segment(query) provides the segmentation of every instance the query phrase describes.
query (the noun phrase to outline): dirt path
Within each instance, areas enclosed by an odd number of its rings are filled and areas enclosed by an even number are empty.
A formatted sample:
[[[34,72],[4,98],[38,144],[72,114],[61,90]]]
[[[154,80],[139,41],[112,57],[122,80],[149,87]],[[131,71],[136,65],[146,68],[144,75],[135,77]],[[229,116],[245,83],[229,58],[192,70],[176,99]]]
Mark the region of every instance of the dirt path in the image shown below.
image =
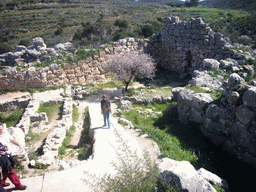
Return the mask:
[[[102,93],[99,93],[101,94],[91,96],[86,99],[88,100],[82,100],[78,101],[78,105],[77,106],[79,114],[79,117],[77,122],[76,123],[80,125],[78,127],[73,135],[70,145],[77,145],[80,139],[81,135],[82,128],[84,121],[84,115],[85,109],[88,105],[89,107],[90,102],[100,102],[100,100]],[[156,160],[158,158],[159,152],[156,147],[154,142],[151,139],[140,137],[140,132],[130,129],[126,131],[133,136],[137,141],[140,145],[143,148],[148,150],[151,157]],[[48,100],[62,98],[60,95],[63,91],[64,90],[57,90],[53,91],[49,91],[41,93],[34,93],[33,98],[37,99],[41,99]],[[15,93],[9,93],[2,95],[0,95],[0,101],[2,102],[6,101],[10,101],[16,98],[25,97],[31,97],[29,93],[17,92]],[[114,114],[117,108],[117,107],[114,102],[113,104],[112,102],[112,111]],[[56,113],[56,117],[55,119],[54,117],[51,123],[57,123],[57,122],[56,118],[58,118]],[[41,141],[36,143],[36,146],[39,147],[42,143]],[[138,83],[133,86],[138,87],[142,86],[142,85]],[[117,118],[112,116],[111,116],[111,118]],[[101,115],[100,112],[99,110],[99,115]],[[48,135],[44,135],[45,137]],[[110,91],[109,88],[108,91]]]

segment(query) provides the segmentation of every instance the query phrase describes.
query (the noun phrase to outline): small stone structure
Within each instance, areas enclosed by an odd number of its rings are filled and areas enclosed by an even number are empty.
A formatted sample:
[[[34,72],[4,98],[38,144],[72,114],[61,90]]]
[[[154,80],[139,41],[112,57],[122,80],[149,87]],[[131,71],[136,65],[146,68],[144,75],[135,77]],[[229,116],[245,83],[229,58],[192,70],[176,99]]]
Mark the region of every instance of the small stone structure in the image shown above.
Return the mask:
[[[175,16],[167,18],[161,32],[155,35],[153,35],[147,47],[147,52],[149,52],[156,60],[159,63],[165,68],[171,70],[177,71],[183,69],[184,63],[187,59],[186,52],[190,51],[192,58],[191,62],[193,69],[198,69],[203,67],[203,60],[206,58],[213,58],[219,61],[219,60],[227,58],[233,58],[240,61],[245,60],[245,56],[236,52],[236,51],[231,49],[231,43],[228,38],[223,37],[222,33],[217,33],[212,30],[209,25],[205,23],[201,17],[197,18],[192,18],[188,21],[181,21],[179,17]],[[255,60],[254,58],[250,57],[249,61],[251,59]]]
[[[45,141],[43,148],[43,154],[38,161],[44,164],[49,165],[53,165],[53,163],[58,155],[58,149],[61,147],[62,143],[66,136],[66,131],[69,130],[73,123],[72,116],[72,106],[73,104],[72,97],[68,97],[63,99],[63,107],[62,118],[57,124],[53,125],[54,127],[53,131],[48,135]]]

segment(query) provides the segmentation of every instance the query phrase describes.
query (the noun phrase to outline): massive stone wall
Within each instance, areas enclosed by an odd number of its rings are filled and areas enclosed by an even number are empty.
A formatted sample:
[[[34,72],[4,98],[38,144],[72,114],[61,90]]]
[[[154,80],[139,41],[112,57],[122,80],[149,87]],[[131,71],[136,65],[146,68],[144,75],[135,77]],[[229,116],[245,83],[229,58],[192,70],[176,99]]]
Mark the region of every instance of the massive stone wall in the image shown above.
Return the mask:
[[[225,150],[237,156],[240,160],[256,167],[256,152],[255,148],[256,144],[256,115],[255,111],[256,107],[256,87],[247,85],[243,79],[236,73],[234,73],[229,76],[227,88],[223,90],[223,96],[220,100],[214,101],[208,93],[196,93],[185,88],[173,88],[172,91],[174,96],[174,100],[178,102],[178,113],[180,122],[187,124],[191,122],[198,123],[201,131],[205,136],[209,138],[212,142],[221,147]]]
[[[202,62],[204,58],[214,58],[220,60],[226,58],[230,58],[234,55],[234,51],[230,49],[231,46],[227,38],[224,38],[222,34],[214,32],[201,18],[192,18],[188,21],[182,21],[176,16],[166,18],[166,22],[163,27],[161,32],[153,36],[147,48],[148,52],[155,57],[158,62],[165,68],[171,70],[178,70],[182,69],[182,64],[186,56],[186,52],[190,51],[192,55],[192,66],[194,69],[198,69],[202,66]]]
[[[18,72],[16,66],[10,67],[5,70],[3,75],[0,75],[0,91],[7,91],[18,90],[22,88],[31,87],[29,88],[39,87],[59,85],[64,85],[81,84],[86,82],[90,82],[105,77],[105,73],[100,67],[103,63],[108,61],[113,54],[119,53],[123,51],[142,51],[149,41],[145,39],[136,40],[133,38],[127,38],[125,39],[121,39],[117,42],[115,42],[110,46],[103,51],[93,57],[83,60],[81,60],[77,63],[72,62],[70,63],[63,62],[62,64],[52,64],[46,67],[42,68],[29,67],[26,71],[22,72]],[[11,64],[12,63],[16,62],[24,57],[24,53],[27,60],[36,59],[34,55],[28,55],[28,51],[32,52],[33,51],[37,53],[37,60],[44,56],[45,48],[46,50],[50,49],[43,46],[43,52],[42,50],[42,46],[38,46],[35,40],[34,45],[32,50],[29,49],[25,49],[25,51],[19,51],[2,55],[2,61],[12,60]],[[11,55],[17,55],[16,52],[19,52],[19,57],[8,57]],[[41,43],[43,45],[42,40],[43,39],[39,39]]]

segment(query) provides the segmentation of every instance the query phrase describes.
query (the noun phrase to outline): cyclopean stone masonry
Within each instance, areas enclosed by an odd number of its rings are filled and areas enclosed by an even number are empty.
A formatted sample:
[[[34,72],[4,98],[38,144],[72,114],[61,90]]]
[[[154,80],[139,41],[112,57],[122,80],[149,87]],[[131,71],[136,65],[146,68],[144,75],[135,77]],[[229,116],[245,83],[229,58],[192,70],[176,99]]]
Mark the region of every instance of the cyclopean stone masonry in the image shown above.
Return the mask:
[[[201,68],[203,59],[208,58],[214,58],[218,60],[226,58],[231,58],[235,52],[232,50],[230,50],[231,45],[228,39],[224,38],[221,33],[216,33],[200,18],[192,18],[188,21],[182,21],[176,16],[167,18],[161,32],[153,36],[149,43],[147,47],[147,51],[165,68],[171,70],[178,70],[182,69],[182,64],[186,56],[186,52],[190,51],[192,55],[192,68],[197,69]]]
[[[22,88],[30,87],[31,88],[48,86],[61,85],[81,84],[86,82],[90,82],[105,77],[105,73],[100,67],[103,63],[109,60],[111,55],[125,51],[143,51],[144,47],[147,46],[148,40],[146,39],[135,40],[134,38],[129,38],[121,39],[117,42],[115,42],[110,46],[106,48],[101,52],[93,57],[88,58],[84,60],[81,60],[77,63],[73,62],[70,63],[64,62],[61,64],[52,64],[46,67],[42,68],[36,68],[33,66],[29,67],[26,71],[22,72],[17,71],[17,67],[12,64],[21,60],[25,61],[24,57],[29,61],[41,60],[45,56],[46,52],[54,48],[45,48],[42,38],[36,39],[38,40],[34,40],[34,45],[28,48],[23,46],[24,52],[20,51],[19,49],[13,53],[11,53],[0,55],[0,62],[5,68],[3,75],[0,75],[0,91],[7,91],[18,90]],[[28,53],[34,52],[38,53],[36,56]],[[55,48],[53,52],[57,52],[60,48]],[[54,56],[60,57],[61,52],[60,52]],[[10,55],[19,55],[16,57],[10,57]],[[39,40],[42,46],[37,45]],[[16,54],[17,51],[20,54]],[[9,63],[6,61],[11,61]]]

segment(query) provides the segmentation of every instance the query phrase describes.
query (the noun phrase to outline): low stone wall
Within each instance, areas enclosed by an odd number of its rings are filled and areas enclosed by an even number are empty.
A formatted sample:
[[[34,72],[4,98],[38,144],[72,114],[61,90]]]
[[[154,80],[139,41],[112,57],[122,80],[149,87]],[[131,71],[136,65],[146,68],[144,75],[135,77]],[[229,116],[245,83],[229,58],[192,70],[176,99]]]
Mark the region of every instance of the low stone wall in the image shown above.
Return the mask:
[[[172,91],[174,96],[174,100],[178,102],[178,113],[180,122],[187,124],[191,122],[199,123],[201,132],[214,143],[230,153],[237,155],[239,159],[256,167],[256,99],[256,86],[247,86],[242,78],[238,74],[234,73],[228,78],[228,87],[223,92],[223,97],[218,102],[213,100],[208,93],[196,93],[185,88],[173,88]]]
[[[39,87],[59,85],[64,85],[81,84],[86,82],[90,82],[105,77],[105,73],[100,67],[103,63],[108,61],[111,55],[125,51],[142,51],[147,44],[148,40],[144,39],[138,40],[133,39],[135,38],[128,38],[124,39],[120,39],[118,42],[114,42],[110,47],[105,48],[105,50],[94,56],[84,60],[82,60],[77,63],[63,63],[59,65],[57,64],[52,64],[46,67],[42,68],[29,67],[26,71],[22,72],[18,72],[15,67],[11,67],[5,70],[4,75],[0,75],[0,91],[7,91],[18,90],[24,88],[31,87],[29,88]]]
[[[16,100],[8,101],[4,102],[0,102],[0,111],[2,112],[6,112],[15,110],[21,108],[26,108],[29,102],[29,100],[27,99],[18,99]]]

